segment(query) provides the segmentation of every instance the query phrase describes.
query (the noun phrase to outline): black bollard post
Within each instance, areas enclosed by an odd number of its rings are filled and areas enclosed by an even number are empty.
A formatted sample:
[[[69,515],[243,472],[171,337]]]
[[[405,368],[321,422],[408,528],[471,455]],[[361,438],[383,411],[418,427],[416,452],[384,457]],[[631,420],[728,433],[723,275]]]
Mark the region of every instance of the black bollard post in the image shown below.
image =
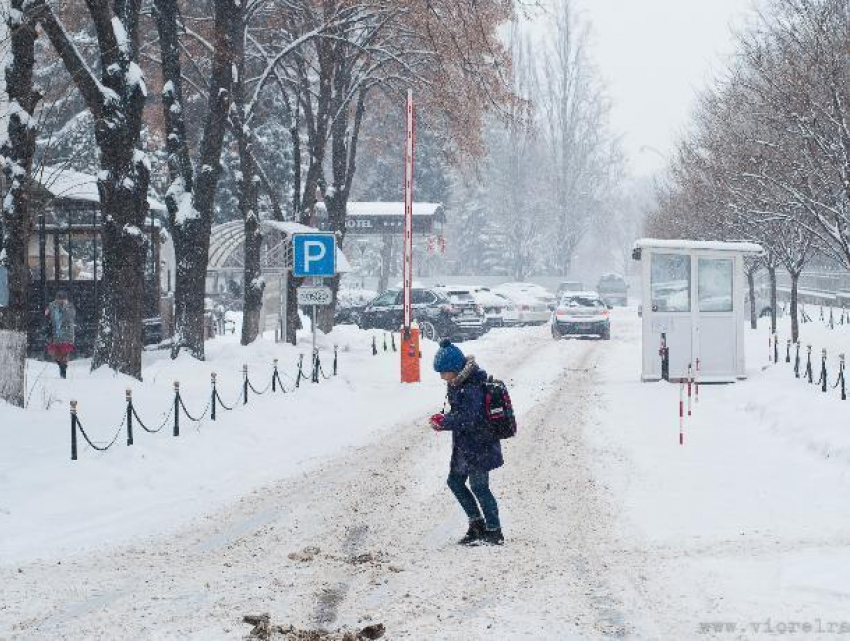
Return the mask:
[[[248,368],[247,364],[243,364],[243,405],[246,405],[248,401],[249,386],[248,379]]]
[[[823,308],[822,304],[819,308],[819,318],[822,322],[824,319]]]
[[[807,344],[807,356],[806,373],[806,377],[809,383],[813,383],[813,373],[811,359],[811,352],[812,346]]]
[[[313,357],[312,380],[313,383],[319,383],[320,371],[320,358],[318,349],[315,349]]]
[[[383,351],[386,352],[388,351],[387,338],[386,331],[383,336]]]
[[[799,379],[800,377],[800,345],[799,340],[796,344],[796,349],[794,369],[795,377]]]
[[[827,373],[826,366],[827,354],[827,350],[823,348],[822,353],[822,358],[821,381],[822,386],[820,390],[824,393],[828,392],[827,391]]]
[[[395,340],[395,336],[393,332],[391,332],[391,344],[392,350],[393,352],[397,352],[397,348]]]
[[[271,384],[273,393],[277,391],[278,364],[278,359],[273,359],[273,369],[272,382]]]
[[[376,338],[373,334],[372,341],[372,352],[373,356],[378,354],[377,346],[376,342]]]
[[[175,395],[174,398],[174,413],[173,436],[179,436],[179,425],[180,403],[179,381],[173,381]]]
[[[132,389],[127,389],[125,393],[126,405],[126,414],[127,436],[127,446],[133,446],[133,427],[132,422],[133,418],[132,397]]]
[[[333,374],[335,376],[336,376],[338,372],[338,347],[336,344],[334,347]]]
[[[829,325],[830,329],[834,329],[834,323],[833,310],[832,306],[830,306],[829,311]]]
[[[774,334],[773,348],[774,346],[773,355],[774,363],[778,363],[779,361],[778,342],[778,335]]]
[[[792,340],[790,339],[787,340],[786,349],[786,363],[790,363],[791,361],[790,352]]]
[[[666,342],[666,333],[661,333],[661,346],[659,352],[661,359],[661,374],[662,380],[669,381],[669,349]]]
[[[845,355],[840,353],[839,358],[840,363],[839,368],[839,375],[841,396],[841,400],[846,400],[846,389],[844,371],[845,373]]]
[[[70,403],[71,431],[71,460],[77,460],[77,400],[71,400]]]
[[[217,390],[216,387],[216,374],[214,371],[211,375],[211,420],[215,421],[216,419]]]

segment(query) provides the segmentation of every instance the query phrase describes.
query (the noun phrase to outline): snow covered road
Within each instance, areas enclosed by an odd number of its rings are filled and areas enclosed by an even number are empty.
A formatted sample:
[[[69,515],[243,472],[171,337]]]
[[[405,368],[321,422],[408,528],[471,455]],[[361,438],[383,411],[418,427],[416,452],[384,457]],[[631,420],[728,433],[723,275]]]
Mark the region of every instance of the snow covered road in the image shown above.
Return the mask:
[[[234,639],[249,632],[241,616],[269,611],[273,622],[302,629],[354,629],[383,622],[389,639],[759,639],[783,625],[785,639],[835,639],[837,630],[789,631],[789,626],[839,624],[850,600],[844,578],[850,569],[850,523],[843,498],[850,489],[846,461],[804,446],[797,416],[776,417],[764,403],[777,396],[806,413],[831,412],[829,402],[780,369],[762,371],[755,353],[750,355],[751,379],[733,386],[707,387],[686,428],[686,445],[677,445],[676,386],[637,382],[638,324],[632,312],[617,310],[612,341],[570,340],[554,343],[545,328],[503,331],[466,346],[494,374],[508,380],[519,416],[519,435],[505,444],[506,466],[492,475],[492,487],[499,498],[507,544],[502,548],[460,548],[453,543],[465,530],[465,519],[445,485],[450,447],[449,436],[428,430],[424,419],[442,402],[440,385],[424,381],[416,412],[374,411],[377,428],[358,442],[297,467],[285,466],[276,480],[254,483],[235,500],[198,510],[201,515],[163,533],[154,529],[128,542],[88,546],[87,552],[0,564],[0,638]],[[394,388],[375,381],[371,394]]]

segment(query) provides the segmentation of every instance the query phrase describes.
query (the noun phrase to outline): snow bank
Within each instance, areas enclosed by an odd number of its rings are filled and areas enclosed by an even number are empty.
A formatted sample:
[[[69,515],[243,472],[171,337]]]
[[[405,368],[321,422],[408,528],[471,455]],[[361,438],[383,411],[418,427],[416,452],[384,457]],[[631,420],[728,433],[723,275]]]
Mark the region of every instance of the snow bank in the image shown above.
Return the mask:
[[[850,569],[850,550],[846,546],[850,520],[846,498],[850,490],[850,432],[843,417],[850,405],[831,389],[828,394],[794,377],[792,363],[785,363],[785,343],[781,342],[781,363],[768,365],[768,322],[763,318],[757,331],[746,329],[748,380],[732,385],[702,385],[692,416],[685,421],[684,446],[678,445],[678,384],[639,383],[640,353],[635,347],[641,329],[634,309],[615,309],[612,318],[612,347],[600,364],[605,380],[603,400],[589,435],[595,447],[598,481],[611,488],[616,498],[623,544],[635,549],[648,549],[653,575],[640,586],[644,595],[666,605],[652,614],[679,628],[677,638],[691,638],[700,620],[754,621],[846,618],[846,577]],[[835,351],[850,340],[850,326],[828,331],[821,322],[802,325],[803,340]],[[780,323],[780,340],[790,335],[788,318]],[[832,360],[829,371],[832,383],[837,363]]]

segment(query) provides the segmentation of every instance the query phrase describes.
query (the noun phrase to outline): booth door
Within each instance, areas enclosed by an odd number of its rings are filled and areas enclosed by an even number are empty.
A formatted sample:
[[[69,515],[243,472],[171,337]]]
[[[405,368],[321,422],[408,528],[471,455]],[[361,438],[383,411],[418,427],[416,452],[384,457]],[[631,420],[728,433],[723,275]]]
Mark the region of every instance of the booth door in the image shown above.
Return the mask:
[[[649,359],[647,370],[655,377],[661,378],[661,358],[657,355],[663,333],[669,350],[669,374],[671,379],[679,379],[687,376],[689,364],[693,357],[692,271],[692,257],[688,254],[671,252],[657,253],[653,252],[651,256],[650,276],[651,288],[651,317],[649,342],[645,344],[645,349],[650,351],[644,356]]]
[[[734,291],[734,279],[735,267],[734,258],[699,257],[697,261],[696,303],[699,320],[694,330],[695,356],[700,359],[700,376],[707,379],[714,378],[730,379],[736,372],[737,328],[735,304]]]

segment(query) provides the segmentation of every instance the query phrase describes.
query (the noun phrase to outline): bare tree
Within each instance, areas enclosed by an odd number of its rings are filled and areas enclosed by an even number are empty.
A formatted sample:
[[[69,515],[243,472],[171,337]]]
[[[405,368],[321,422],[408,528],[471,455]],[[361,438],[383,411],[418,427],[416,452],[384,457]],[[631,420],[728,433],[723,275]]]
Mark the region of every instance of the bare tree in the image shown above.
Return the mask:
[[[102,219],[103,251],[103,298],[92,368],[105,364],[120,372],[141,378],[142,286],[146,235],[142,231],[146,217],[150,164],[139,144],[142,116],[147,92],[138,60],[138,31],[141,0],[86,0],[87,11],[97,37],[99,76],[92,70],[75,45],[52,6],[45,0],[33,0],[33,10],[84,99],[95,121],[95,136],[100,153],[98,182]]]
[[[37,133],[35,110],[42,97],[40,91],[34,86],[33,72],[37,34],[35,17],[27,0],[13,0],[2,15],[10,42],[4,71],[5,89],[9,99],[7,130],[0,133],[0,160],[7,185],[0,220],[0,266],[6,270],[8,305],[0,308],[0,385],[0,398],[19,406],[24,406],[24,374],[26,354],[28,319],[28,286],[29,282],[28,251],[31,229],[29,180],[31,176]]]
[[[175,289],[176,334],[172,356],[176,356],[184,345],[195,358],[204,359],[204,301],[210,237],[216,188],[222,169],[220,160],[231,101],[232,72],[235,53],[236,20],[239,12],[239,0],[215,0],[214,8],[211,50],[212,59],[198,160],[201,169],[196,172],[192,162],[187,134],[181,53],[179,12],[177,0],[155,0],[155,14],[160,46],[163,83],[162,98],[170,179],[166,200],[177,262]]]

